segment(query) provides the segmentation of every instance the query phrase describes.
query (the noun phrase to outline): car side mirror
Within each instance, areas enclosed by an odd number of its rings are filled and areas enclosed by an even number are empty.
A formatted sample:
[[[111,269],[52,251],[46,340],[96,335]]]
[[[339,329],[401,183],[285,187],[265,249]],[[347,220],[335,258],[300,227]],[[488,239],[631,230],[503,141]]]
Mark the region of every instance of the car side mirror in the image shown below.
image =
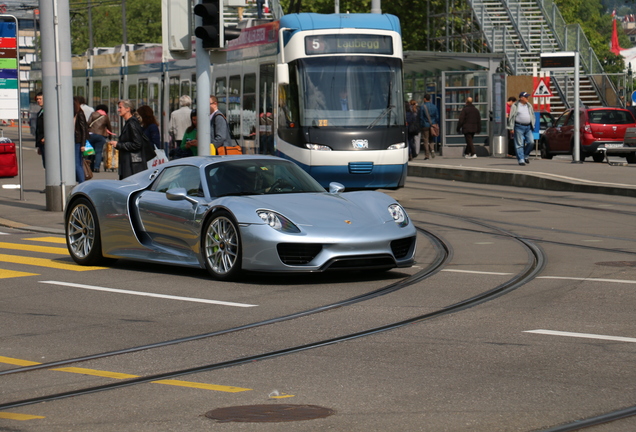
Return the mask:
[[[329,193],[331,194],[335,194],[342,193],[345,189],[344,185],[340,184],[342,183],[335,182],[331,182],[329,185]]]
[[[166,191],[166,199],[173,201],[178,201],[185,200],[189,202],[194,204],[198,204],[197,200],[187,195],[186,189],[180,187],[176,188],[170,189]]]

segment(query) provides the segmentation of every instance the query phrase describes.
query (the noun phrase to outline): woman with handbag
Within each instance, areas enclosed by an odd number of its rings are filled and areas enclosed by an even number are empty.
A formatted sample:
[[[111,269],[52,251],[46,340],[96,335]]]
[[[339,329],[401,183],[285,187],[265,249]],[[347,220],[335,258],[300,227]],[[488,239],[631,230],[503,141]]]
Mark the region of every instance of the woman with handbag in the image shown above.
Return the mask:
[[[434,147],[435,149],[435,142],[434,137],[439,136],[439,113],[436,106],[431,101],[431,96],[427,93],[424,97],[424,103],[421,105],[419,114],[420,124],[422,127],[422,141],[424,145],[425,155],[425,160],[429,159],[429,157],[435,158]]]
[[[119,152],[119,178],[120,180],[147,169],[147,161],[153,158],[155,154],[152,144],[145,138],[142,128],[137,119],[133,114],[134,108],[130,100],[123,100],[118,103],[118,113],[122,119],[126,122],[119,137],[119,141],[110,141],[109,145],[115,147]]]

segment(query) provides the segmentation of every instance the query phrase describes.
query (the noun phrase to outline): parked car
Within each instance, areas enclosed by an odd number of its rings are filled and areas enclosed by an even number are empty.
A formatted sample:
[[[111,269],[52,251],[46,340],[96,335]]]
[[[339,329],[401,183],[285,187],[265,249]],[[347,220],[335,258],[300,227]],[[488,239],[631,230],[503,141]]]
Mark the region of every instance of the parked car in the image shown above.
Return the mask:
[[[598,108],[585,108],[580,110],[580,161],[584,161],[586,157],[591,156],[595,162],[603,162],[606,153],[610,155],[618,155],[626,157],[628,162],[636,163],[636,154],[629,150],[625,151],[624,137],[627,128],[636,127],[636,120],[629,110],[623,108],[609,107],[600,107]],[[574,110],[568,109],[545,132],[540,138],[539,147],[542,158],[550,159],[557,154],[573,154],[574,144]]]
[[[342,184],[332,183],[328,193],[320,184],[293,162],[270,156],[243,155],[235,156],[192,157],[175,160],[121,180],[93,180],[79,184],[71,192],[65,214],[66,242],[72,259],[80,265],[94,265],[119,258],[206,269],[217,280],[234,280],[242,270],[269,272],[319,272],[331,270],[380,270],[413,266],[416,247],[416,230],[403,207],[388,195],[375,191],[344,192]]]

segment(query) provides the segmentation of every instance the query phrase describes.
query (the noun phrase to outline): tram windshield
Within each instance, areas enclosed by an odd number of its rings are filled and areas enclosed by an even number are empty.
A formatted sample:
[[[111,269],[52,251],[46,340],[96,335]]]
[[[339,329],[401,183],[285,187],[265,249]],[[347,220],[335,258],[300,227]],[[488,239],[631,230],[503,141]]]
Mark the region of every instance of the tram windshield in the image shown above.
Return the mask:
[[[404,116],[402,85],[402,61],[396,58],[363,56],[334,56],[332,57],[309,58],[298,60],[297,64],[299,81],[300,121],[302,125],[320,127],[330,126],[377,127],[403,126],[405,121]]]

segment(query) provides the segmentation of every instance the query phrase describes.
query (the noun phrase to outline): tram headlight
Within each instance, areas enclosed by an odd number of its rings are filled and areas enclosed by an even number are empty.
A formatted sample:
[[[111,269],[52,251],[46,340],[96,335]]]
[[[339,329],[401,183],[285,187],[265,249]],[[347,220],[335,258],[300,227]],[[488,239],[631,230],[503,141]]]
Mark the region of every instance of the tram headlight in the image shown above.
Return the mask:
[[[404,149],[406,146],[407,145],[404,142],[400,143],[394,144],[388,147],[387,150],[397,150]]]
[[[388,210],[392,217],[395,222],[401,227],[408,225],[409,221],[405,210],[398,204],[393,204],[388,207]]]
[[[300,231],[296,225],[295,225],[289,220],[283,216],[273,211],[269,210],[257,210],[258,216],[267,224],[271,227],[277,230],[282,232],[293,233],[299,233]]]
[[[313,144],[308,143],[307,142],[306,147],[311,150],[326,151],[332,151],[332,147],[331,149],[330,147],[325,145]]]

